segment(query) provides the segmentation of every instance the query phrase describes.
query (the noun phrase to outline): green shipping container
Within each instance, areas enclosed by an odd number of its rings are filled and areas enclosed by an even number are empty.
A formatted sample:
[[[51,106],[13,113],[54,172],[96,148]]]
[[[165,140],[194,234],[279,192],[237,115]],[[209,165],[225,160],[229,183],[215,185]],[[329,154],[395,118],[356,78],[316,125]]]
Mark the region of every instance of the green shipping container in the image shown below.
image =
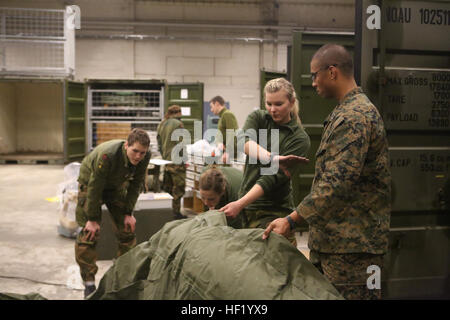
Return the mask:
[[[203,138],[203,110],[204,88],[203,83],[178,83],[174,84],[168,84],[165,91],[166,95],[165,104],[165,111],[166,113],[169,106],[176,105],[180,105],[182,112],[182,116],[181,120],[185,128],[189,131],[191,138],[190,144],[192,144]],[[198,122],[201,122],[200,126]]]

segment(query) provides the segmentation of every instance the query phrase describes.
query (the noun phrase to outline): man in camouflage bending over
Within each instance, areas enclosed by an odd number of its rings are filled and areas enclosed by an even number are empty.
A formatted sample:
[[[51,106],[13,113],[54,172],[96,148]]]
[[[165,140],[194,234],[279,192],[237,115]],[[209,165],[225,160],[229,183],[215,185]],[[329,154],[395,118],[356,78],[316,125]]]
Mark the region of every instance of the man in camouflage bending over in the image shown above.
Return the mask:
[[[80,167],[78,201],[76,211],[76,219],[79,226],[83,228],[77,237],[75,247],[75,255],[85,287],[85,298],[96,289],[95,284],[95,275],[98,269],[96,263],[97,257],[96,244],[100,234],[100,225],[102,213],[101,206],[105,203],[112,217],[113,226],[119,245],[118,256],[122,255],[136,245],[135,226],[136,221],[132,213],[143,184],[150,158],[149,146],[150,140],[146,131],[136,128],[131,132],[126,140],[113,140],[100,144],[88,155],[84,159]]]

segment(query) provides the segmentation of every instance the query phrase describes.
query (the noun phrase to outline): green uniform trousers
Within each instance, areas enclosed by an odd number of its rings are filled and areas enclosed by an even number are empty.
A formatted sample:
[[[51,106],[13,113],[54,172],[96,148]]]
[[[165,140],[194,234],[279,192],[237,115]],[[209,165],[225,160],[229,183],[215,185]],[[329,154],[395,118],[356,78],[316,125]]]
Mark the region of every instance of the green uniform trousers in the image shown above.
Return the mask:
[[[89,240],[87,237],[87,232],[82,230],[77,237],[75,245],[75,257],[80,269],[81,276],[84,281],[95,281],[95,275],[99,269],[96,264],[97,258],[96,245],[101,233],[97,233],[94,240]],[[136,234],[125,229],[124,222],[124,213],[125,203],[119,200],[113,199],[103,199],[111,215],[112,219],[113,230],[118,240],[118,249],[117,256],[120,256],[136,246]],[[77,222],[83,229],[88,219],[86,214],[87,208],[87,186],[80,184],[79,186],[78,199],[76,211],[76,216]]]
[[[172,203],[173,212],[176,216],[180,214],[181,206],[181,199],[185,193],[186,169],[184,165],[177,165],[171,164],[165,166],[164,176],[163,181],[163,189],[170,194],[173,198]]]
[[[338,254],[324,253],[320,253],[316,251],[310,251],[310,260],[320,272],[324,274],[341,294],[346,300],[374,300],[381,299],[381,289],[369,289],[367,282],[372,273],[368,271],[368,267],[373,265],[379,267],[381,278],[381,272],[383,265],[383,259],[384,255],[380,254],[360,253]]]

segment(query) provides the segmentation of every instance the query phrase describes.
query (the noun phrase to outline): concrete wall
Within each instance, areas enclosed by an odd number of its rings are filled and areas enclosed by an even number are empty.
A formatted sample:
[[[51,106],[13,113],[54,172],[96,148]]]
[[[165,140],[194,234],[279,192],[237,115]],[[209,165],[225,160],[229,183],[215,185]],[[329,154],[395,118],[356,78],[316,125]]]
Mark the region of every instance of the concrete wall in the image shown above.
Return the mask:
[[[280,0],[279,16],[279,20],[287,24],[294,24],[301,22],[302,25],[319,28],[354,28],[354,0],[342,0],[338,1],[320,0],[307,1],[301,0],[294,1],[284,0]]]
[[[259,105],[259,70],[263,67],[276,70],[286,70],[286,58],[279,58],[275,55],[278,45],[227,41],[205,41],[167,40],[134,41],[118,40],[113,41],[82,39],[77,41],[76,52],[76,79],[81,80],[89,78],[136,79],[166,79],[169,83],[184,82],[204,82],[204,98],[206,102],[216,95],[222,95],[230,104],[230,110],[235,113],[240,126],[244,124],[247,114]],[[281,68],[277,68],[280,59]],[[285,45],[283,53],[287,54]]]
[[[0,85],[0,153],[11,153],[15,151],[16,147],[16,119],[15,96],[15,88],[11,83],[3,82]]]
[[[111,41],[105,40],[77,40],[75,48],[75,79],[82,80],[89,78],[94,79],[133,79],[135,66],[134,63],[134,41],[118,40]]]
[[[34,1],[16,0],[4,0],[1,5],[12,7],[64,8],[66,4],[77,4],[81,9],[81,30],[76,30],[75,80],[90,78],[127,79],[144,79],[148,78],[165,79],[171,82],[203,82],[205,90],[205,101],[219,94],[229,101],[231,110],[236,114],[240,127],[244,124],[247,114],[259,105],[259,71],[263,68],[275,71],[286,71],[287,61],[287,45],[291,39],[290,30],[271,31],[249,28],[192,28],[140,25],[111,25],[104,27],[88,24],[100,21],[125,21],[210,24],[237,25],[265,25],[269,24],[286,26],[332,28],[354,28],[354,0],[331,1],[327,0],[277,0],[278,7],[273,6],[275,2],[263,1],[259,4],[247,4],[243,1],[203,1],[186,3],[181,1],[99,0],[78,0],[69,2],[61,0],[38,0]],[[123,39],[123,35],[136,35],[159,36],[158,41],[150,38],[142,40]],[[252,41],[244,42],[242,38],[263,38],[271,41],[266,42]]]

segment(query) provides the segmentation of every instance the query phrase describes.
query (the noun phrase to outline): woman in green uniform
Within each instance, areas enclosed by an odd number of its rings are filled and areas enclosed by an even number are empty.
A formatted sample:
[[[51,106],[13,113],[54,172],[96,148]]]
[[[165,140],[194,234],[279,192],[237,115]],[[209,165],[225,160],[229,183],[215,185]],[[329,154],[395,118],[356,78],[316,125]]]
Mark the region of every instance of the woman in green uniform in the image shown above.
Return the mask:
[[[204,170],[199,179],[199,187],[201,199],[205,206],[205,210],[216,210],[231,202],[238,200],[238,194],[242,179],[242,172],[236,168],[223,166],[219,167],[212,165],[212,166]],[[240,217],[234,219],[228,218],[227,220],[229,225],[235,228],[242,228]]]
[[[248,116],[239,139],[244,139],[244,151],[247,156],[242,182],[239,193],[239,199],[226,205],[220,209],[229,217],[234,218],[240,214],[245,228],[265,228],[274,219],[288,215],[294,208],[290,178],[290,174],[286,167],[301,162],[307,162],[305,158],[310,146],[310,140],[303,128],[299,116],[299,108],[294,89],[291,83],[282,77],[268,82],[264,89],[266,110],[256,110]],[[259,129],[267,129],[267,137],[256,137],[247,133],[253,130],[260,133]],[[261,169],[272,168],[274,164],[280,166],[270,174]]]
[[[174,219],[181,219],[186,217],[181,214],[181,199],[185,192],[186,168],[184,164],[166,164],[165,168],[162,188],[173,197],[172,204]],[[163,121],[158,125],[157,132],[157,137],[159,149],[164,160],[172,161],[172,150],[180,141],[172,141],[171,138],[172,133],[177,129],[182,129],[183,125],[179,118],[181,118],[181,107],[177,105],[174,105],[169,107]]]

